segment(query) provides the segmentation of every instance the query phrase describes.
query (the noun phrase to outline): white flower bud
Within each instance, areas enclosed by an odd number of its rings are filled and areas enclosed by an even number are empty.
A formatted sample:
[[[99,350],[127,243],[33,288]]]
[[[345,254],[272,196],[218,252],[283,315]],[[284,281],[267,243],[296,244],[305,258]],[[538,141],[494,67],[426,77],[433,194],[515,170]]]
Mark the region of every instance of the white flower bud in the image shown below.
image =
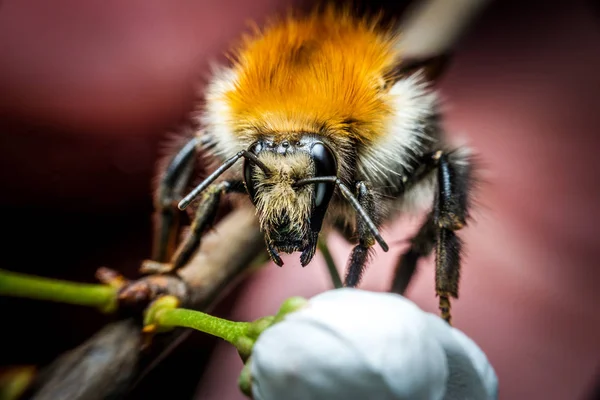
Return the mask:
[[[434,315],[423,311],[406,298],[396,294],[371,292],[346,288],[325,292],[311,299],[306,308],[290,314],[281,322],[265,330],[257,340],[252,353],[251,369],[254,400],[295,399],[331,400],[374,399],[378,400],[395,399],[425,400],[434,399],[494,399],[497,391],[496,375],[484,354],[469,338]]]

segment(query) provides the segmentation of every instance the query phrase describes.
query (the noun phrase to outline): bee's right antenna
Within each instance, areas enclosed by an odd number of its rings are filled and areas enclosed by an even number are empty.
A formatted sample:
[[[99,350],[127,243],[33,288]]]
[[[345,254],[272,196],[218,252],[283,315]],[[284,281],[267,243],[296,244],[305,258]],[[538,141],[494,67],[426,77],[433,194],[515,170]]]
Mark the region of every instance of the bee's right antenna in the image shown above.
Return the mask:
[[[377,228],[367,213],[350,190],[340,179],[335,176],[326,176],[322,177],[315,177],[298,180],[295,184],[296,186],[300,186],[308,184],[324,182],[330,182],[335,184],[340,190],[345,199],[346,199],[361,217],[373,236],[380,246],[386,253],[389,249],[389,247],[379,232]]]
[[[197,196],[211,184],[222,174],[231,167],[242,157],[247,159],[261,169],[266,175],[270,174],[268,167],[253,154],[245,150],[242,150],[237,153],[226,161],[203,181],[178,203],[178,208],[183,211]]]

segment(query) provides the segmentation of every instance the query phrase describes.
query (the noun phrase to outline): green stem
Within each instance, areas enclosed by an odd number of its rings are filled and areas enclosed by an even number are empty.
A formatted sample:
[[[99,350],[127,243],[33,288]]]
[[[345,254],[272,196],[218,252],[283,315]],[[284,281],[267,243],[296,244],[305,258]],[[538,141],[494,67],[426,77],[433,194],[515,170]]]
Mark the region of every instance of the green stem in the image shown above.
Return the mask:
[[[304,307],[308,304],[308,300],[299,296],[295,296],[287,299],[281,305],[279,310],[274,319],[273,323],[277,323],[280,322],[289,314],[299,310]]]
[[[154,320],[161,328],[180,327],[187,327],[219,337],[236,346],[238,341],[242,337],[246,336],[251,324],[247,322],[234,322],[216,317],[197,311],[186,309],[175,308],[175,309],[165,308],[156,312]]]
[[[0,269],[0,295],[6,296],[21,297],[80,305],[85,306],[95,307],[104,312],[109,313],[115,311],[117,307],[117,289],[108,285],[79,283],[53,279],[18,273]]]
[[[326,242],[324,239],[319,239],[318,243],[318,247],[322,254],[325,260],[334,288],[338,289],[343,287],[342,281],[339,274]]]
[[[262,332],[278,321],[282,320],[284,316],[301,308],[307,304],[307,300],[299,297],[292,297],[283,303],[277,315],[260,318],[252,322],[236,322],[212,316],[202,312],[178,307],[180,302],[176,297],[169,295],[158,297],[146,310],[144,316],[144,332],[151,334],[169,331],[177,327],[191,328],[220,338],[225,340],[237,348],[239,354],[244,362],[250,357],[254,344]]]
[[[248,398],[252,398],[252,378],[250,366],[252,360],[248,359],[245,363],[243,368],[238,379],[238,386],[242,393],[248,397]]]

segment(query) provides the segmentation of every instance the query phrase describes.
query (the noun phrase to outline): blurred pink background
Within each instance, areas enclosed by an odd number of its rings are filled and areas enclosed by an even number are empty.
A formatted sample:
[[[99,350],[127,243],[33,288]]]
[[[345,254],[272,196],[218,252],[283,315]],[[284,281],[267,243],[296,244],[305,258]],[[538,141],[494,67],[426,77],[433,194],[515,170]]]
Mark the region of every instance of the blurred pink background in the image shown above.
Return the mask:
[[[474,222],[462,234],[467,246],[459,300],[454,302],[454,324],[483,347],[500,378],[500,399],[584,399],[598,379],[600,370],[600,315],[597,311],[600,249],[596,234],[600,200],[599,169],[600,128],[600,17],[592,12],[592,1],[520,2],[514,1],[495,2],[467,37],[440,88],[447,103],[447,126],[451,136],[466,140],[481,156],[486,180],[479,192]],[[0,2],[0,179],[6,230],[10,233],[2,268],[91,281],[95,268],[104,264],[133,273],[139,260],[149,255],[150,180],[162,137],[190,110],[195,94],[194,84],[206,81],[210,60],[222,60],[220,54],[245,26],[244,22],[287,7],[291,3],[273,0],[245,1],[107,1],[4,1]],[[283,269],[270,264],[250,279],[219,310],[220,315],[244,321],[274,313],[282,300],[293,295],[311,296],[331,287],[320,255],[310,266],[301,269],[297,254],[286,257]],[[48,362],[63,350],[77,344],[104,322],[90,317],[72,318],[77,309],[0,299],[17,328],[2,339],[18,341],[23,330],[34,329],[24,312],[47,312],[48,336],[56,336],[55,347],[37,343],[11,347],[0,363]],[[242,399],[236,385],[241,363],[234,349],[219,341],[206,368],[193,358],[175,353],[166,364],[182,370],[168,380],[183,376],[193,380],[190,389],[201,399]],[[386,256],[379,253],[365,275],[364,289],[386,290],[395,258],[405,247],[397,243]],[[424,262],[407,295],[425,309],[436,312],[432,261]],[[405,219],[385,228],[384,236],[399,241],[408,237],[415,221]],[[337,264],[343,269],[351,247],[336,235],[330,240]],[[197,346],[213,343],[194,334]],[[209,350],[196,348],[198,358],[210,356]],[[65,230],[65,235],[52,235],[56,225]],[[66,326],[51,326],[57,315]]]

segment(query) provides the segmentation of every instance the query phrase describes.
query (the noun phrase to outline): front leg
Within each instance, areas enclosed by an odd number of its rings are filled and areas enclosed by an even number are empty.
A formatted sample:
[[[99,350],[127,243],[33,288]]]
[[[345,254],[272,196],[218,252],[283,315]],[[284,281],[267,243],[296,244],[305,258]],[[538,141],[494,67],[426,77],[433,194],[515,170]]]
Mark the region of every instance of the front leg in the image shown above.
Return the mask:
[[[349,259],[344,285],[347,287],[355,287],[359,284],[366,265],[370,256],[371,248],[376,242],[375,238],[362,218],[357,215],[356,222],[359,242],[354,248]],[[376,210],[376,206],[373,194],[365,182],[359,180],[356,184],[357,199],[359,203],[366,212],[373,223],[378,227],[380,224],[380,216]]]
[[[196,136],[185,144],[172,158],[159,179],[159,183],[154,200],[155,212],[155,229],[153,241],[152,260],[159,262],[165,262],[171,257],[176,248],[179,231],[179,222],[181,212],[177,207],[177,203],[181,200],[183,192],[188,184],[195,165],[195,155],[197,154],[200,141]]]
[[[222,195],[228,193],[245,193],[245,188],[242,182],[238,180],[232,180],[230,181],[223,181],[212,185],[204,192],[189,231],[185,239],[179,246],[169,263],[162,263],[148,260],[143,263],[142,268],[142,273],[166,273],[175,271],[184,266],[190,259],[194,253],[199,248],[201,241],[201,236],[208,228],[212,226],[218,210],[218,208]]]

